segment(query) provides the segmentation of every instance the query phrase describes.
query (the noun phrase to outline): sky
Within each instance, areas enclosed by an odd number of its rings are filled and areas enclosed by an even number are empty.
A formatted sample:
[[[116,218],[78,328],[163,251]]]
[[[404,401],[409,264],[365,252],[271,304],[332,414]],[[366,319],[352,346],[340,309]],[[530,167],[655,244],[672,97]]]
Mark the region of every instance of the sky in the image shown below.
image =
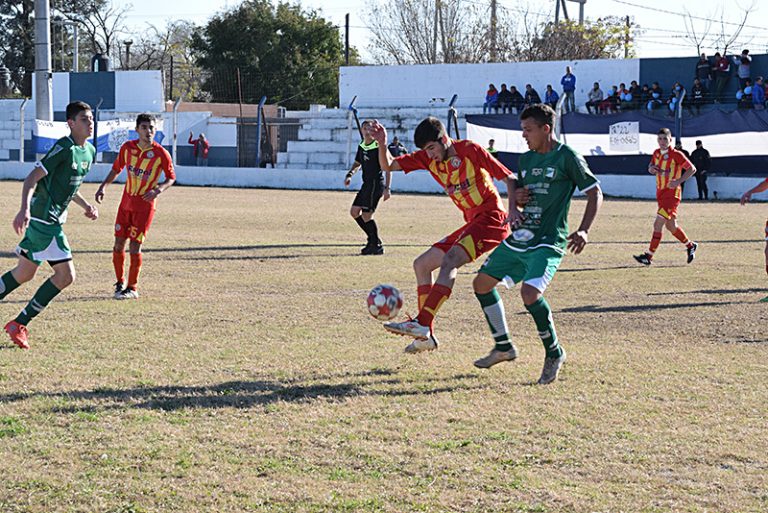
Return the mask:
[[[637,57],[658,57],[695,55],[695,46],[686,39],[686,12],[698,18],[693,20],[693,28],[700,33],[705,31],[709,20],[713,20],[709,25],[710,41],[724,30],[727,35],[735,30],[743,15],[744,10],[753,7],[741,35],[731,48],[736,54],[746,47],[754,54],[768,53],[768,0],[586,0],[585,17],[590,20],[609,15],[633,17],[635,23],[644,30],[636,41]],[[165,0],[159,3],[155,0],[131,0],[132,7],[125,20],[128,25],[139,30],[148,23],[160,27],[164,26],[167,20],[184,19],[202,25],[215,13],[239,5],[239,0]],[[326,19],[342,27],[346,13],[350,13],[350,44],[357,47],[365,61],[370,62],[370,53],[367,49],[367,22],[364,13],[366,2],[362,0],[303,0],[300,4],[306,8],[317,10]],[[497,0],[499,8],[515,15],[527,6],[530,12],[537,12],[554,18],[555,0]],[[578,19],[579,4],[569,1],[567,7],[571,19]],[[463,0],[474,4],[490,5],[490,0]],[[705,44],[704,49],[708,54],[714,53],[716,44]],[[398,0],[378,0],[397,9]]]

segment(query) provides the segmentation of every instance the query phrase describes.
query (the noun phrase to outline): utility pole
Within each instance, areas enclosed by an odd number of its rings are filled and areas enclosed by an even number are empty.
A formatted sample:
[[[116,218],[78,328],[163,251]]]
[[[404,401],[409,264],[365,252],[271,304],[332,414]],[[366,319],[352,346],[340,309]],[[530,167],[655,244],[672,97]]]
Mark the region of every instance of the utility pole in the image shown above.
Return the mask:
[[[627,14],[626,19],[625,31],[624,50],[624,57],[626,60],[629,56],[630,31],[630,18]]]
[[[441,0],[435,0],[435,6],[434,27],[432,55],[433,59],[432,63],[437,63],[437,50],[438,28],[438,20],[440,15],[441,9]]]
[[[126,56],[125,69],[128,70],[130,69],[130,48],[134,41],[130,40],[125,40],[124,44],[126,48]]]
[[[350,26],[350,15],[348,12],[345,16],[345,65],[349,67],[349,48]]]
[[[34,74],[35,80],[35,95],[36,119],[53,121],[52,91],[51,55],[50,40],[50,11],[49,0],[35,0],[35,70]]]
[[[497,62],[497,0],[491,0],[491,6],[490,35],[491,46],[490,51],[490,62]]]

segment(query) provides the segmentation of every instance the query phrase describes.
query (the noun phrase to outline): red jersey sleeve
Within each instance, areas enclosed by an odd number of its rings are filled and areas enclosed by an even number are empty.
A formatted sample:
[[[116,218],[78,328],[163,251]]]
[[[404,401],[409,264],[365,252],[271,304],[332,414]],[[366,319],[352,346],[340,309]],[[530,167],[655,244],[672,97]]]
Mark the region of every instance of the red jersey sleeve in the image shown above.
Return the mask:
[[[406,174],[412,171],[423,169],[429,170],[432,159],[427,154],[426,150],[420,150],[413,153],[408,154],[395,158],[394,160]]]
[[[498,180],[503,180],[509,177],[516,179],[517,177],[515,173],[510,170],[503,164],[499,160],[494,157],[481,146],[475,143],[473,145],[478,162],[481,166],[489,172],[492,177]]]
[[[162,154],[161,160],[162,158],[161,166],[166,179],[176,180],[176,176],[174,168],[172,159],[168,151],[160,145],[160,149],[162,150],[161,156]]]
[[[112,171],[118,171],[118,175],[126,165],[125,156],[127,152],[127,148],[128,142],[125,142],[121,147],[118,153],[117,159],[113,163],[112,167]]]
[[[693,166],[689,159],[683,153],[679,151],[675,151],[674,156],[675,162],[684,170],[690,170]]]

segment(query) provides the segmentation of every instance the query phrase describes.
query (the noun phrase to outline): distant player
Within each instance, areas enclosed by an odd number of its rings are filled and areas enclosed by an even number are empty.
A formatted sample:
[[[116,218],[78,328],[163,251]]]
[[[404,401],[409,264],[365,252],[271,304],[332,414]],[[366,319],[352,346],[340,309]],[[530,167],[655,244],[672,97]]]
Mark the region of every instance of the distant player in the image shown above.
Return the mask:
[[[103,200],[107,186],[113,182],[125,167],[127,171],[127,177],[115,224],[115,241],[113,249],[113,262],[116,278],[114,289],[114,298],[119,300],[139,298],[137,286],[142,264],[141,248],[151,225],[155,211],[156,198],[173,184],[176,178],[170,154],[158,143],[154,141],[156,128],[154,115],[144,113],[137,116],[136,127],[138,139],[128,141],[122,145],[110,172],[99,187],[94,198],[99,204]],[[129,240],[130,263],[127,285],[124,276],[125,248]],[[166,180],[159,184],[161,173]]]
[[[480,255],[496,247],[509,233],[508,223],[517,226],[522,220],[520,212],[511,208],[509,218],[492,178],[505,181],[509,193],[510,203],[514,201],[514,174],[479,145],[469,140],[452,140],[439,120],[431,116],[421,122],[415,130],[414,141],[420,151],[395,158],[387,151],[387,132],[377,121],[371,125],[371,135],[379,142],[379,158],[383,169],[387,171],[401,170],[407,172],[426,169],[443,188],[464,215],[465,224],[420,255],[413,263],[416,275],[419,313],[415,319],[398,323],[385,323],[384,328],[396,334],[413,336],[416,340],[406,348],[406,352],[413,353],[435,349],[438,343],[434,335],[434,319],[440,307],[450,296],[458,268],[477,259]],[[433,271],[439,268],[439,274],[433,284]]]
[[[548,384],[555,381],[566,358],[566,353],[560,344],[554,326],[551,309],[543,294],[556,272],[567,249],[579,254],[588,242],[588,234],[602,202],[602,193],[597,179],[592,173],[583,157],[568,146],[554,139],[555,112],[549,105],[538,104],[527,107],[521,114],[521,129],[530,150],[519,158],[518,187],[525,187],[523,215],[524,221],[489,255],[474,280],[473,287],[495,341],[495,347],[487,356],[476,361],[474,366],[487,369],[496,364],[517,359],[517,350],[510,338],[503,303],[495,286],[501,281],[522,282],[521,293],[524,305],[533,318],[545,349],[544,365],[538,384]],[[568,235],[568,214],[572,196],[576,188],[587,194],[587,205],[578,229]]]
[[[634,255],[635,260],[644,265],[651,265],[654,255],[660,244],[662,237],[662,229],[666,226],[673,236],[686,246],[688,264],[693,262],[699,244],[689,239],[677,221],[677,209],[680,204],[682,193],[681,184],[696,173],[696,169],[685,155],[671,146],[672,136],[669,128],[662,128],[657,135],[657,140],[659,148],[654,151],[648,169],[649,173],[656,176],[658,211],[653,227],[653,233],[648,251],[639,255]]]
[[[384,253],[382,242],[379,238],[377,225],[373,217],[380,199],[388,200],[390,196],[391,173],[383,173],[379,161],[379,144],[371,136],[370,132],[371,120],[365,120],[361,127],[364,139],[358,147],[354,163],[346,175],[344,183],[348,188],[352,177],[358,169],[362,167],[362,187],[356,196],[350,209],[350,214],[367,236],[367,244],[361,251],[361,255],[380,255]]]
[[[78,191],[83,179],[91,169],[96,150],[87,140],[93,134],[94,120],[90,106],[83,102],[72,102],[66,108],[66,117],[70,132],[69,136],[59,139],[25,179],[22,190],[21,207],[13,221],[13,226],[18,235],[25,234],[15,251],[19,256],[16,267],[0,277],[0,301],[17,287],[33,278],[42,262],[47,261],[55,273],[36,292],[31,300],[16,318],[5,325],[5,330],[16,345],[24,350],[29,348],[27,324],[35,317],[65,288],[72,284],[75,278],[75,273],[70,246],[63,230],[69,203],[73,201],[84,209],[86,217],[94,220],[98,218],[97,208],[86,201]]]
[[[743,194],[741,198],[741,205],[744,205],[751,200],[752,195],[768,190],[768,178],[748,191]],[[765,230],[765,239],[766,243],[765,250],[765,255],[766,273],[768,273],[768,221],[767,219]],[[768,302],[768,296],[767,296],[759,301],[763,302]]]

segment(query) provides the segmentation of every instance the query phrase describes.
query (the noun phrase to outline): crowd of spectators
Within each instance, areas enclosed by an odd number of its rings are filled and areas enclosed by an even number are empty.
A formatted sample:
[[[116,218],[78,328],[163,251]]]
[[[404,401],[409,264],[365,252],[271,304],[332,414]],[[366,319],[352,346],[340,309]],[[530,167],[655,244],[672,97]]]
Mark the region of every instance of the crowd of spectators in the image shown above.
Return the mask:
[[[606,92],[602,90],[599,83],[595,82],[587,94],[586,111],[591,114],[609,114],[629,110],[666,111],[670,116],[681,106],[692,115],[699,115],[703,106],[712,103],[736,103],[739,109],[765,109],[768,86],[761,76],[751,77],[751,58],[748,50],[743,50],[740,55],[728,57],[718,52],[710,59],[702,53],[695,67],[692,82],[688,91],[682,82],[674,82],[666,92],[658,81],[640,86],[636,80],[631,81],[628,88],[625,83],[611,86]],[[531,84],[526,84],[524,94],[519,93],[515,86],[501,85],[501,92],[490,83],[483,108],[483,113],[518,113],[524,106],[542,102],[541,97]],[[574,93],[576,88],[576,77],[567,66],[565,74],[561,79],[562,93],[556,91],[547,83],[543,102],[554,107],[562,96],[564,112],[575,111]],[[735,97],[724,94],[734,68],[739,82]]]

